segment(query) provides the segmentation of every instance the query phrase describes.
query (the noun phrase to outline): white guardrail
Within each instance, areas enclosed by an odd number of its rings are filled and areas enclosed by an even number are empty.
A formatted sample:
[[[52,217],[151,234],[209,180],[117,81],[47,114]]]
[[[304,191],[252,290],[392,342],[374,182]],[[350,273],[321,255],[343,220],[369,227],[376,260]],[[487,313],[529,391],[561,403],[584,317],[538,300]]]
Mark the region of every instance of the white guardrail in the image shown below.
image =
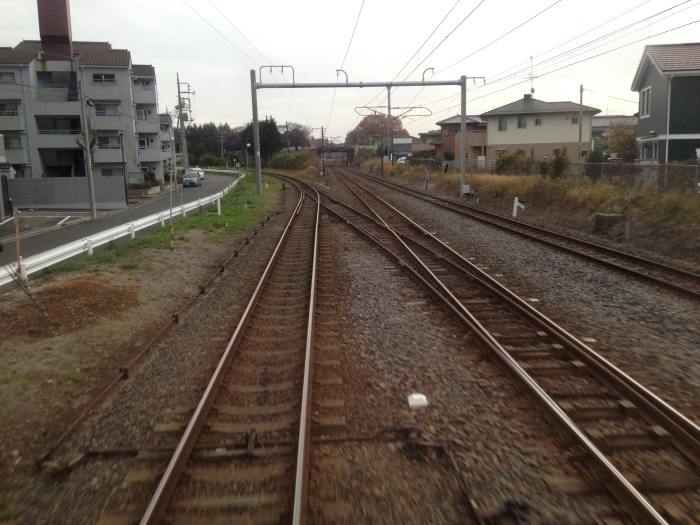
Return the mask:
[[[170,209],[163,212],[145,217],[113,228],[24,259],[20,259],[20,273],[23,280],[27,281],[29,275],[78,255],[85,253],[92,256],[94,248],[107,244],[128,234],[133,240],[137,231],[145,229],[160,223],[161,228],[165,226],[165,221],[170,218]],[[172,216],[181,215],[185,217],[187,212],[198,209],[203,206],[216,203],[218,207],[217,213],[221,215],[221,199],[234,188],[242,176],[220,192],[177,207],[172,207]],[[17,277],[17,262],[9,265],[4,265],[4,270],[0,275],[0,287],[14,281],[13,276]]]

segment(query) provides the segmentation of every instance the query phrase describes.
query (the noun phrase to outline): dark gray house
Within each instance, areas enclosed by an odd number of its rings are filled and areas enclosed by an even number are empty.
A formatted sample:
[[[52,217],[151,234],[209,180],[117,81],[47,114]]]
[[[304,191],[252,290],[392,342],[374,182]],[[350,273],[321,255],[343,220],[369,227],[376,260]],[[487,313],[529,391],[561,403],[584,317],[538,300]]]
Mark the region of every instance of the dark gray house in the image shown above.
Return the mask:
[[[639,114],[637,132],[637,158],[642,161],[657,163],[667,163],[673,161],[683,161],[694,158],[696,154],[696,148],[700,148],[700,43],[685,44],[654,45],[646,47],[632,84],[632,90],[639,93]]]

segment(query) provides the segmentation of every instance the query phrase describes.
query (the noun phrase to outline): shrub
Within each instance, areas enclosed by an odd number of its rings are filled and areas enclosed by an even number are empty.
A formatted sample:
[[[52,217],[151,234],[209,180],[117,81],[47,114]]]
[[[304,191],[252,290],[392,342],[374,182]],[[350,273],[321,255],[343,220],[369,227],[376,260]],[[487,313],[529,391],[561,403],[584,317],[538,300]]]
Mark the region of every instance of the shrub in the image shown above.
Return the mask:
[[[320,164],[320,160],[315,151],[309,150],[301,150],[303,151],[287,152],[282,152],[275,155],[271,162],[271,167],[275,169],[296,170],[303,170],[311,166],[315,166],[316,164]]]
[[[561,178],[563,175],[570,162],[567,152],[566,148],[561,149],[556,149],[550,163],[551,168],[551,172],[550,176],[555,179]]]
[[[529,174],[534,166],[535,159],[531,157],[526,157],[524,152],[521,150],[512,152],[499,154],[499,155],[496,161],[495,169],[497,174]]]
[[[445,151],[443,154],[444,159],[447,161],[453,161],[455,157],[455,155],[453,152],[449,151]]]

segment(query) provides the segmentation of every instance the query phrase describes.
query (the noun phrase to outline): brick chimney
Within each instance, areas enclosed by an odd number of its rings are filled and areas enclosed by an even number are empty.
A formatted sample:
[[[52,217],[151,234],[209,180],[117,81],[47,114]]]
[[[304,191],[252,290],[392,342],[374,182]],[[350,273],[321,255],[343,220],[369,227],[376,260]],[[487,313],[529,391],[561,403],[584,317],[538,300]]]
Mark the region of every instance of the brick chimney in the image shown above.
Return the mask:
[[[527,101],[532,99],[532,94],[524,94],[524,100]]]
[[[43,60],[64,61],[71,61],[73,53],[73,48],[71,28],[69,0],[37,0],[39,21],[40,35],[42,44]]]

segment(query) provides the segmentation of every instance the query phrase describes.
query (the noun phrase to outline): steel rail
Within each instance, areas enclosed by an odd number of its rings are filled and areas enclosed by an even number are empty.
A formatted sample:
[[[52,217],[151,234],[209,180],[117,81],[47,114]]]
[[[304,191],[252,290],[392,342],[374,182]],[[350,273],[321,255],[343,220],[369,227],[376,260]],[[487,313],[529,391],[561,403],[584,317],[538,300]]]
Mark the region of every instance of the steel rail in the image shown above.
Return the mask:
[[[603,481],[614,496],[638,519],[646,523],[669,524],[648,501],[607,458],[604,454],[569,417],[563,410],[522,367],[511,355],[425,264],[416,253],[405,244],[398,233],[389,227],[411,258],[429,275],[434,287],[440,290],[439,298],[459,314],[460,318],[472,329],[482,344],[494,352],[516,377],[520,379],[542,407],[577,441],[607,474]],[[399,213],[396,209],[386,204]]]
[[[165,512],[175,490],[180,477],[193,450],[197,439],[202,429],[215,397],[225,377],[225,373],[234,357],[252,316],[263,289],[269,279],[282,247],[300,211],[304,201],[303,192],[300,192],[300,197],[294,212],[283,232],[280,239],[246,308],[201,398],[149,503],[140,521],[140,525],[156,525],[163,519]]]
[[[503,286],[496,280],[392,205],[375,195],[377,199],[403,217],[409,224],[423,235],[430,238],[471,269],[471,275],[475,277],[493,293],[524,315],[541,329],[546,331],[558,340],[576,351],[576,355],[604,375],[606,379],[622,387],[623,392],[650,411],[668,427],[674,430],[672,434],[680,440],[681,449],[696,465],[700,465],[700,427],[666,402],[558,324],[508,289]],[[372,192],[355,181],[353,182],[372,194]]]
[[[320,196],[316,190],[312,189],[316,196],[316,219],[314,235],[314,247],[309,308],[305,354],[305,360],[298,447],[295,483],[294,503],[292,520],[294,525],[305,525],[307,521],[308,499],[308,478],[311,434],[310,434],[313,367],[315,336],[315,319],[319,240],[320,218]],[[306,194],[300,189],[302,197]]]
[[[640,257],[625,252],[549,230],[483,210],[478,210],[473,207],[439,196],[428,194],[420,190],[397,183],[378,179],[354,169],[344,168],[346,170],[382,185],[402,191],[417,198],[421,198],[436,205],[468,216],[512,233],[516,233],[544,244],[626,273],[672,290],[692,299],[700,300],[700,292],[689,289],[680,285],[600,257],[582,252],[572,247],[562,245],[526,232],[521,230],[526,230],[574,244],[621,259],[630,263],[649,267],[659,271],[674,275],[700,285],[700,275],[692,272]]]

